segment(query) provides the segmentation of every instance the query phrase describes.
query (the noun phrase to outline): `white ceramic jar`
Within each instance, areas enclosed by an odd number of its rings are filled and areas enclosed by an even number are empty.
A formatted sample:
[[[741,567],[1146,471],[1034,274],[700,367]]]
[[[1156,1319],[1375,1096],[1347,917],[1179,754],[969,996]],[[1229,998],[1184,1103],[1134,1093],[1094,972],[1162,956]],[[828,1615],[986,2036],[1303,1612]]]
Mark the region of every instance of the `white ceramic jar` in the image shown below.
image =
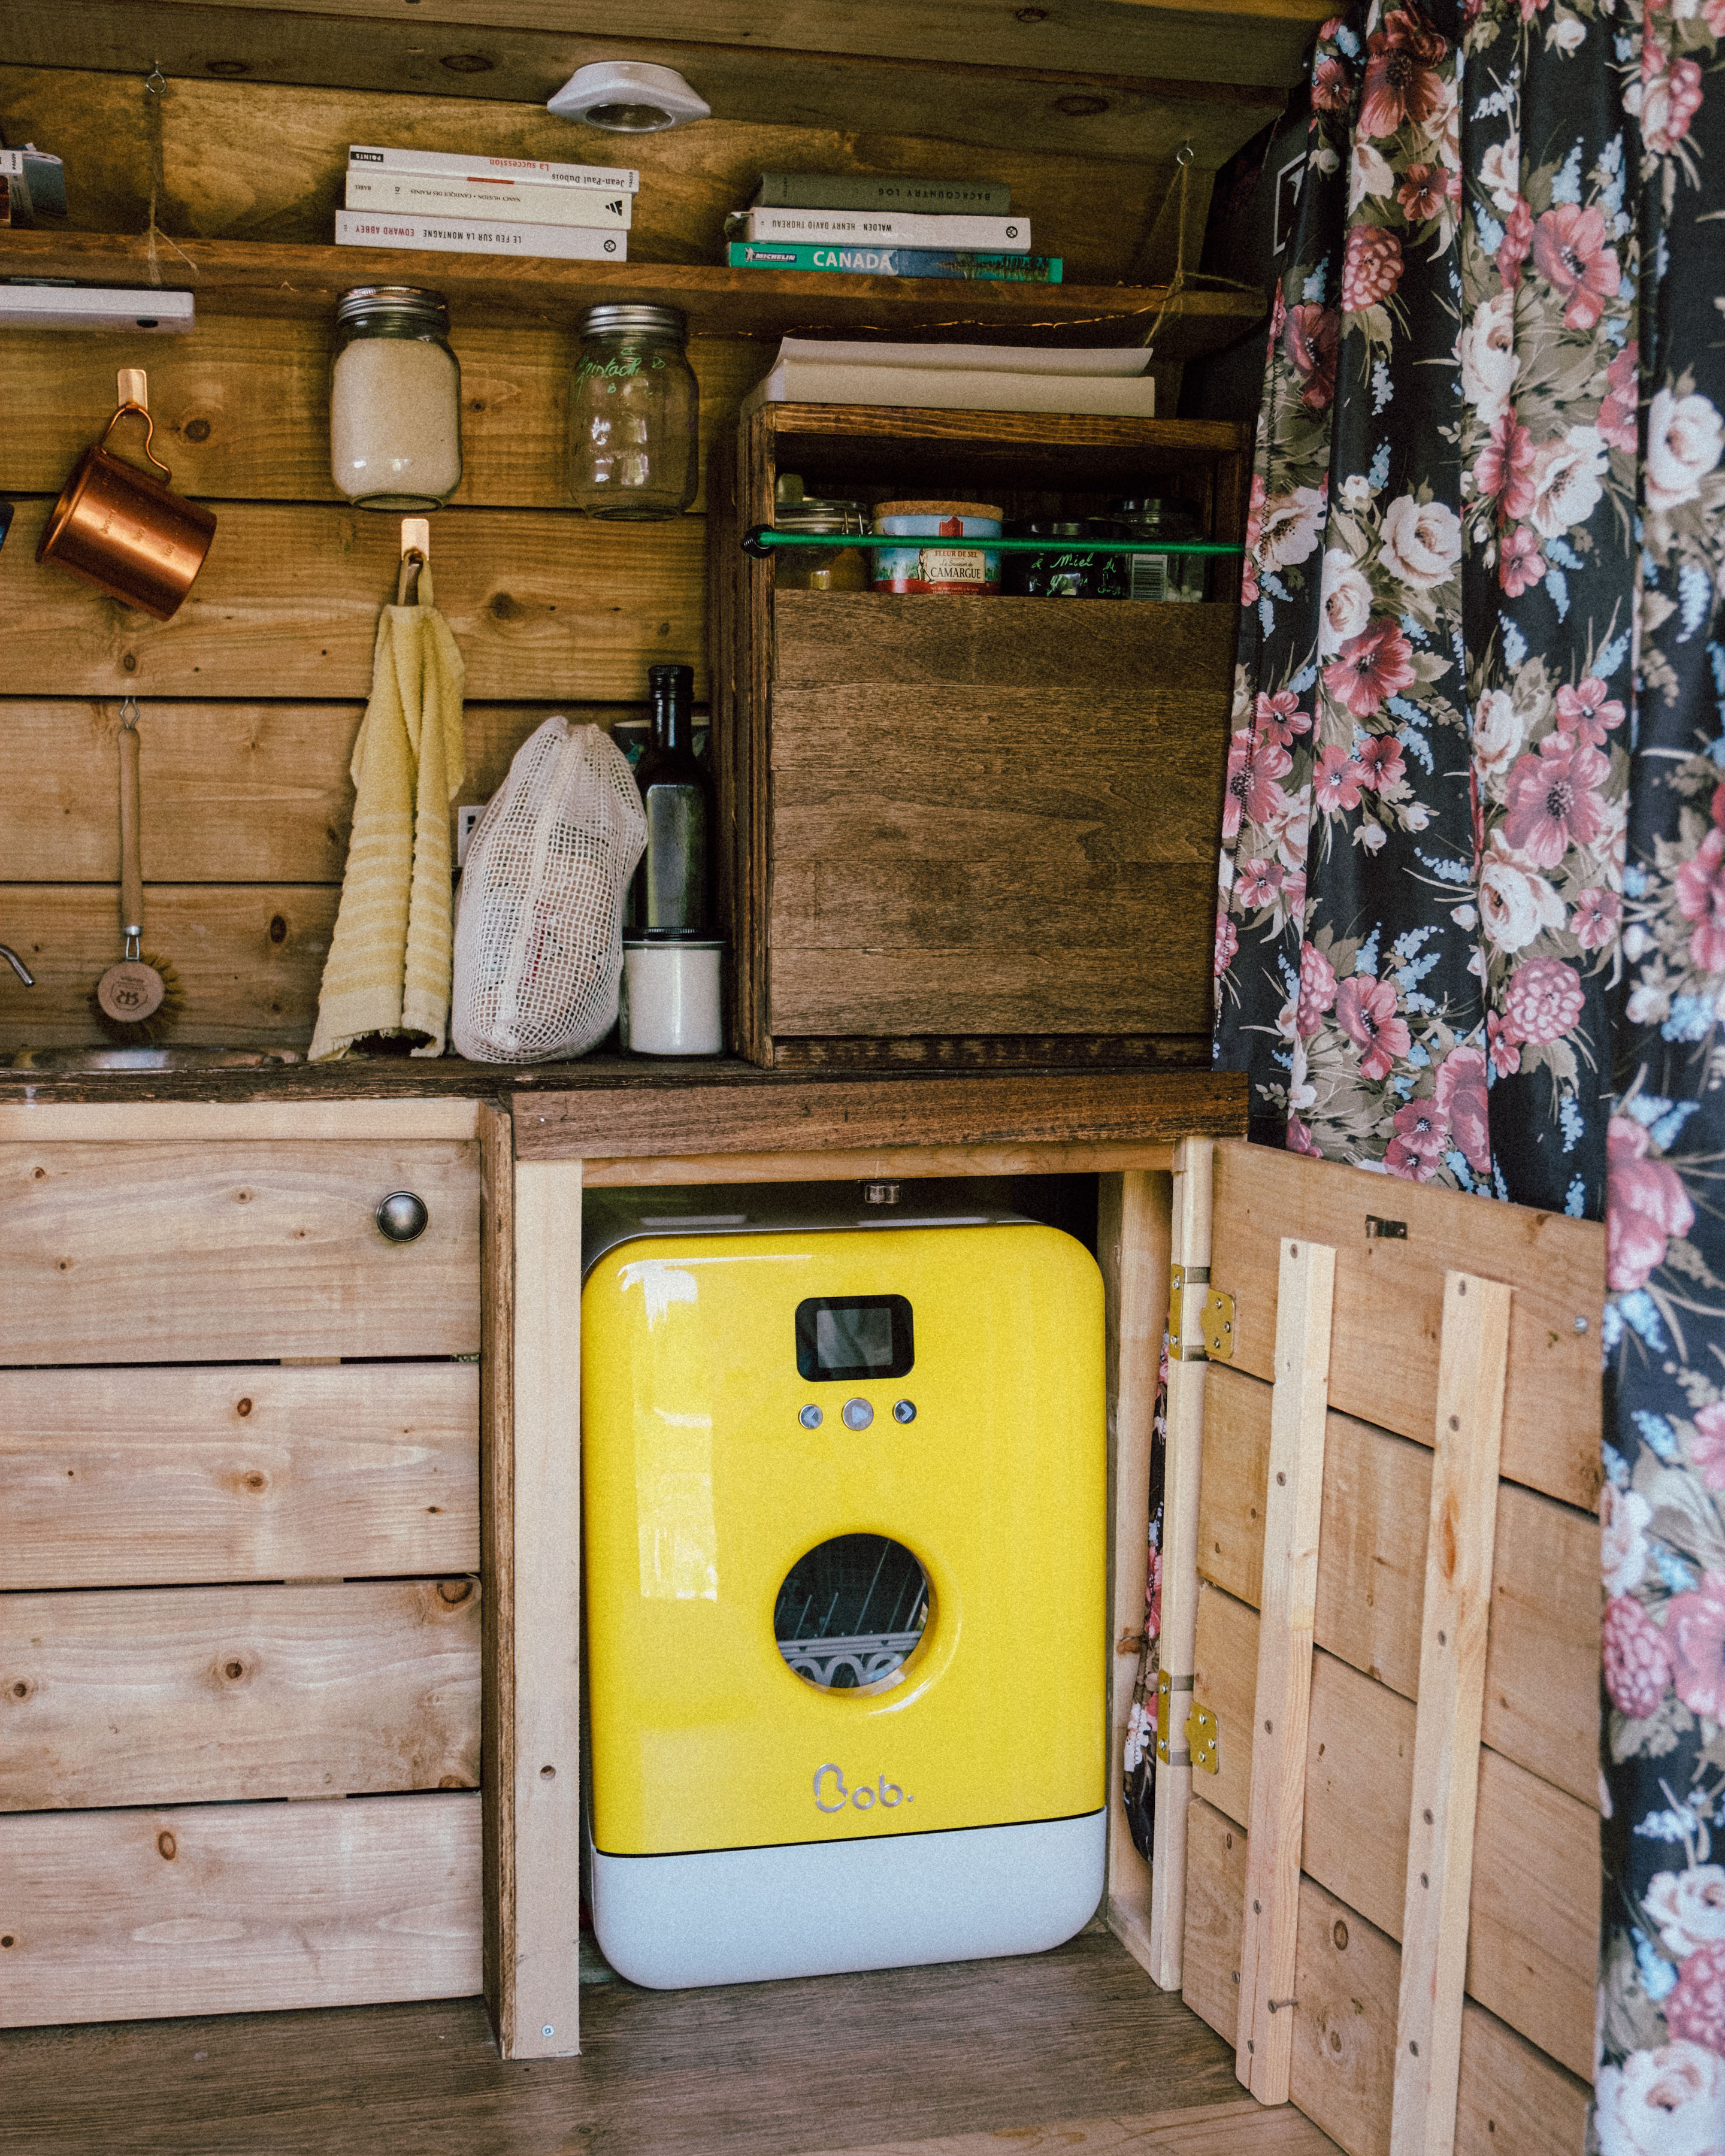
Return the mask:
[[[459,366],[447,341],[448,311],[443,295],[414,287],[355,288],[338,302],[330,404],[332,476],[339,490],[357,506],[390,511],[424,511],[441,506],[458,488],[462,475]]]
[[[723,1028],[721,985],[723,942],[697,939],[649,939],[624,937],[624,973],[619,1019],[619,1045],[629,1053],[668,1056],[714,1056],[723,1052]]]

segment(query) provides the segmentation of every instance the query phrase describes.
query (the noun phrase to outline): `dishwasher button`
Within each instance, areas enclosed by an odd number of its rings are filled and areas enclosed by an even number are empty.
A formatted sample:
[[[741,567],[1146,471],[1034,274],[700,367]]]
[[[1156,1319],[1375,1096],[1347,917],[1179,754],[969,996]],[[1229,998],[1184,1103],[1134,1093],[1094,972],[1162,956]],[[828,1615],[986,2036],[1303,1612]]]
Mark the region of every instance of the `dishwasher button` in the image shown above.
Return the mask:
[[[842,1419],[847,1428],[853,1431],[861,1431],[870,1427],[874,1419],[874,1409],[868,1401],[860,1398],[854,1398],[845,1404],[841,1412]]]

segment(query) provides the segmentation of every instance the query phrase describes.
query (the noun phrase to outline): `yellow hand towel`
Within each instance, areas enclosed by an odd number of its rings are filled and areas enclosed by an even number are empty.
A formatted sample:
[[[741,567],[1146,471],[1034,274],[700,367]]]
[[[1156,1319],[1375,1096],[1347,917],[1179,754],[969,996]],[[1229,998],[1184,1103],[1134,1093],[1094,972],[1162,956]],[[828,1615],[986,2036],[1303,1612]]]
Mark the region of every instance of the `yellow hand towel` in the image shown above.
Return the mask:
[[[434,1057],[444,1052],[450,999],[452,916],[449,808],[464,776],[463,698],[465,670],[454,636],[433,603],[429,567],[421,566],[416,605],[387,605],[378,625],[371,697],[357,737],[351,768],[357,800],[338,916],[323,977],[311,1060],[340,1057],[361,1037],[377,1034],[418,1036],[413,1055]]]

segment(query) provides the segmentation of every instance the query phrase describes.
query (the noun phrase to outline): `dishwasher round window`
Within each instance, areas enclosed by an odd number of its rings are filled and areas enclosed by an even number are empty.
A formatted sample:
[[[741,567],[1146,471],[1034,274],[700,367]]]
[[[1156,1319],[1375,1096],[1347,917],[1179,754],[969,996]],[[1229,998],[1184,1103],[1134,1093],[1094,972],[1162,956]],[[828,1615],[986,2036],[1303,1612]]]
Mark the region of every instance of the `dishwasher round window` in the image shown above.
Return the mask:
[[[904,1544],[879,1534],[859,1534],[834,1537],[814,1547],[793,1565],[778,1589],[774,1614],[775,1635],[780,1654],[795,1674],[820,1690],[869,1690],[894,1683],[924,1633],[929,1610],[929,1585],[919,1561]]]

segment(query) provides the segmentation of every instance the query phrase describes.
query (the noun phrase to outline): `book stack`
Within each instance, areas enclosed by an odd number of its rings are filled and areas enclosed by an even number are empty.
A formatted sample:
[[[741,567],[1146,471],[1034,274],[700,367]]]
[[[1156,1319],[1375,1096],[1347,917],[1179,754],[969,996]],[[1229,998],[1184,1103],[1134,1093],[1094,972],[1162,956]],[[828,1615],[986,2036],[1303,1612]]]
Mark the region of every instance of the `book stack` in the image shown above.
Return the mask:
[[[1010,192],[1004,183],[914,179],[887,176],[768,173],[763,173],[750,205],[726,218],[727,262],[731,267],[995,281],[1061,282],[1062,259],[1032,253],[1029,218],[1009,213]]]
[[[987,345],[916,344],[785,339],[771,370],[742,402],[742,413],[773,403],[1151,418],[1155,414],[1155,382],[1147,372],[1150,354],[1142,346],[1065,351]]]
[[[336,244],[620,262],[626,260],[638,172],[545,162],[354,145],[349,149],[344,207],[336,212]]]

